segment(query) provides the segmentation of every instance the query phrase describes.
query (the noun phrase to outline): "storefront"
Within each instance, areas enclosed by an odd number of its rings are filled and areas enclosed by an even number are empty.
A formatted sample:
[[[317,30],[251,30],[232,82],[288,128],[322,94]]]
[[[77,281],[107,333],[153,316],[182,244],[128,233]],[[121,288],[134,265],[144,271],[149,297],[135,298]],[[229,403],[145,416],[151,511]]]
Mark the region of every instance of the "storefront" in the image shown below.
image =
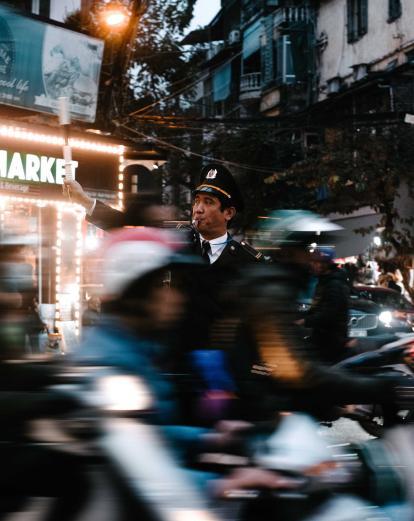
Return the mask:
[[[55,327],[66,332],[68,336],[80,334],[83,310],[90,288],[90,272],[94,270],[94,266],[86,266],[83,260],[88,251],[94,248],[104,233],[85,221],[84,210],[78,205],[71,203],[62,193],[64,162],[62,158],[62,139],[59,128],[20,127],[0,120],[0,245],[18,237],[25,250],[25,263],[31,265],[41,316],[51,330]],[[74,171],[77,179],[90,194],[114,206],[121,207],[123,203],[125,188],[131,184],[124,179],[124,169],[132,162],[128,157],[129,148],[127,144],[85,133],[71,136]],[[151,152],[142,153],[142,160],[133,160],[137,164],[151,165]],[[155,160],[160,157],[153,154]]]

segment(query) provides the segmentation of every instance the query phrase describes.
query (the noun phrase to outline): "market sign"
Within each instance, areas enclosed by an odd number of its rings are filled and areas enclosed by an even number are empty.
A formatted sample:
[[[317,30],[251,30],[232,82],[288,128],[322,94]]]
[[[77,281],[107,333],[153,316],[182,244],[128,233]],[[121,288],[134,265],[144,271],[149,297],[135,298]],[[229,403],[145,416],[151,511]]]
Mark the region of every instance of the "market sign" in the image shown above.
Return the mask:
[[[89,122],[95,121],[100,72],[104,45],[103,41],[79,33],[30,18],[8,8],[0,5],[0,103],[21,107],[41,112],[58,113],[58,97],[68,97],[70,101],[70,110],[73,118]]]
[[[0,180],[5,179],[9,181],[21,183],[30,183],[63,184],[63,179],[65,171],[64,164],[64,159],[34,154],[16,152],[4,150],[0,150]],[[78,166],[78,162],[73,160],[72,165],[75,173]]]

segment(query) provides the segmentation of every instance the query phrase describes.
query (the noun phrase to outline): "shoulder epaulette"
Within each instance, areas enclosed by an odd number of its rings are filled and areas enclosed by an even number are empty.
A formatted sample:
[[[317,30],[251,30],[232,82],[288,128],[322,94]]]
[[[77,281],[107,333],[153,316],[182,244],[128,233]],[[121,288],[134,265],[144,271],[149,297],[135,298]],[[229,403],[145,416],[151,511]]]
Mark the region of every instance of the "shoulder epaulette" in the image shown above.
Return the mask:
[[[257,261],[263,260],[264,257],[262,253],[257,250],[243,240],[244,241],[240,241],[240,245],[243,249],[246,252],[250,255],[254,257]]]

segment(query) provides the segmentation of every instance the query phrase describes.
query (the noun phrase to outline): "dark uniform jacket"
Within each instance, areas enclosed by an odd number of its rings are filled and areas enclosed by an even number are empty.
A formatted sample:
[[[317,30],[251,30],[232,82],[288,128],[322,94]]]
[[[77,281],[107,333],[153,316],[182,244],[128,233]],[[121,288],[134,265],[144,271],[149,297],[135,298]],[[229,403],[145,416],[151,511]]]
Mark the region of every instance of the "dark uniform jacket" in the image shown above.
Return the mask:
[[[209,347],[209,328],[216,320],[222,318],[222,306],[220,297],[226,289],[227,285],[243,275],[243,269],[252,264],[263,261],[263,255],[244,242],[238,242],[229,235],[227,244],[218,259],[212,264],[208,264],[194,270],[191,279],[192,286],[191,291],[192,299],[195,303],[193,310],[190,314],[190,323],[199,344],[193,347],[198,349]],[[198,234],[193,230],[193,239],[192,252],[201,256],[201,246]]]
[[[87,216],[87,220],[99,228],[104,230],[108,230],[112,228],[118,228],[123,226],[127,224],[125,221],[125,215],[123,212],[114,209],[97,200],[95,208],[91,216]]]

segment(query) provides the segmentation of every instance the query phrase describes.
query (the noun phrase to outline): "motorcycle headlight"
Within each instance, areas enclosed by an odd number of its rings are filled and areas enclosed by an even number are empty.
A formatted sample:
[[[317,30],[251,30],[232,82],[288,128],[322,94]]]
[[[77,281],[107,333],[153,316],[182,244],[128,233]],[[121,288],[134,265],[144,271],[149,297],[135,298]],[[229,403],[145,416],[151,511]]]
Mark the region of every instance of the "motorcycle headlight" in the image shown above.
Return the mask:
[[[151,409],[153,402],[153,397],[148,387],[143,380],[137,377],[128,375],[110,375],[99,378],[97,384],[97,388],[103,408],[108,411],[117,412],[142,412]]]
[[[391,311],[384,311],[380,313],[378,319],[387,327],[391,327],[391,325],[393,318]]]

